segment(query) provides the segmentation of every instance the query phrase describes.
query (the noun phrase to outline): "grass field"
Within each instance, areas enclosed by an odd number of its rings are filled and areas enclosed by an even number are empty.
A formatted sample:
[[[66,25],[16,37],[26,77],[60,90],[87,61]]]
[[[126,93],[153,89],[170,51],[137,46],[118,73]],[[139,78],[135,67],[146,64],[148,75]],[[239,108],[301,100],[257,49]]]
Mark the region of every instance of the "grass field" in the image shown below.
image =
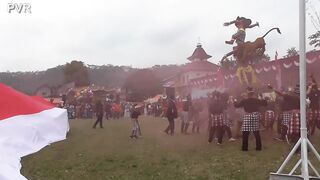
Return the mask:
[[[178,131],[180,123],[177,119],[176,128],[177,132],[175,136],[169,136],[163,133],[163,129],[167,126],[167,121],[161,118],[141,117],[142,138],[135,140],[130,139],[131,123],[129,119],[111,120],[110,121],[104,120],[104,129],[92,129],[93,120],[83,119],[70,120],[71,129],[69,134],[67,140],[50,145],[39,152],[22,159],[22,174],[31,180],[107,180],[111,179],[128,180],[226,180],[263,180],[268,178],[271,171],[275,172],[281,164],[288,153],[290,148],[287,144],[272,140],[272,134],[265,132],[262,135],[263,151],[255,151],[255,141],[252,134],[249,143],[249,152],[240,152],[241,140],[234,142],[227,142],[225,137],[222,145],[217,145],[216,143],[208,144],[204,127],[201,134],[189,135],[183,135]],[[318,132],[317,136],[312,138],[313,142],[318,150],[320,150],[320,137]],[[317,169],[320,169],[320,163],[314,160],[315,158],[311,157]],[[295,159],[300,158],[296,155]]]

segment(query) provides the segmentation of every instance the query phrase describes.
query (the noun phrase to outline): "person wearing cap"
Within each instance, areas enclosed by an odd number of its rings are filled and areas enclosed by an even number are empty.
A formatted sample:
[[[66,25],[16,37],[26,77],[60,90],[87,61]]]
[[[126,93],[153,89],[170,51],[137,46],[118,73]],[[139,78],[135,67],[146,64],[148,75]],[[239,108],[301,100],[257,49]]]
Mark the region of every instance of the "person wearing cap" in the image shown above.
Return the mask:
[[[245,112],[245,113],[242,118],[243,123],[242,124],[242,134],[243,138],[242,145],[242,151],[248,151],[248,140],[250,132],[253,132],[254,135],[256,140],[256,150],[258,151],[262,150],[262,146],[260,134],[259,129],[259,125],[260,117],[259,108],[262,106],[267,106],[267,101],[265,100],[261,100],[253,96],[256,94],[254,93],[253,88],[249,87],[247,89],[247,98],[244,99],[239,102],[235,101],[233,105],[237,108],[243,108]]]
[[[140,126],[138,120],[138,118],[141,114],[138,108],[140,107],[136,104],[134,104],[134,105],[131,112],[132,128],[132,132],[130,138],[134,138],[137,139],[139,134],[140,135],[141,135],[141,131]]]
[[[244,17],[240,17],[238,16],[235,21],[234,19],[233,21],[224,23],[224,26],[228,26],[234,23],[237,28],[238,29],[236,33],[232,35],[232,36],[231,40],[227,41],[224,42],[227,44],[228,44],[232,45],[234,42],[235,41],[238,46],[244,43],[245,41],[246,34],[245,30],[248,28],[252,28],[256,26],[259,26],[259,24],[258,22],[252,25],[251,24],[251,19],[248,19]]]
[[[174,123],[174,119],[177,118],[178,114],[174,99],[174,96],[169,96],[167,99],[167,109],[165,114],[169,122],[169,123],[168,127],[163,131],[167,134],[174,135],[174,130],[175,126]]]

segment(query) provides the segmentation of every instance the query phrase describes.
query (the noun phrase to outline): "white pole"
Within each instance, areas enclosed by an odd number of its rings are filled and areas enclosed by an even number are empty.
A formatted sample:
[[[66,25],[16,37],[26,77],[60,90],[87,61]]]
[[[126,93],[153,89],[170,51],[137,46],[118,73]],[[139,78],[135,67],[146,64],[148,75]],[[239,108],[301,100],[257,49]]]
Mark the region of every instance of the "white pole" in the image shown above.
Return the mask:
[[[307,144],[307,138],[306,117],[306,44],[305,46],[306,40],[306,36],[305,32],[306,28],[305,17],[305,0],[299,0],[299,58],[300,64],[299,68],[300,78],[300,97],[301,129],[301,154],[302,164],[301,168],[302,176],[305,180],[309,179],[308,166]]]

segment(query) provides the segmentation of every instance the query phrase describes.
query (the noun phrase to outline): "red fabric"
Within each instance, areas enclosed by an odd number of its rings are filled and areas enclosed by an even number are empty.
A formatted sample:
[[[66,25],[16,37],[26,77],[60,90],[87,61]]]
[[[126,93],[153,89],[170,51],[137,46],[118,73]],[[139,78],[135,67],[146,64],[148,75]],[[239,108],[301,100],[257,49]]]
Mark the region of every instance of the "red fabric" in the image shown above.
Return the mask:
[[[56,105],[49,102],[49,101],[44,98],[40,96],[32,96],[33,99],[45,104],[52,106]]]
[[[300,132],[300,110],[293,110],[292,117],[292,118],[289,123],[289,134],[299,134]]]
[[[3,120],[7,118],[19,115],[24,115],[38,113],[44,110],[50,109],[54,107],[54,106],[49,103],[43,101],[45,101],[45,100],[38,97],[33,97],[26,95],[11,88],[1,83],[0,84],[0,120]]]
[[[309,123],[312,122],[313,116],[313,114],[311,110],[308,110],[307,113],[307,119]],[[316,113],[317,113],[317,112],[316,111]]]
[[[121,108],[120,104],[113,103],[112,108],[113,111],[116,112],[121,112]]]

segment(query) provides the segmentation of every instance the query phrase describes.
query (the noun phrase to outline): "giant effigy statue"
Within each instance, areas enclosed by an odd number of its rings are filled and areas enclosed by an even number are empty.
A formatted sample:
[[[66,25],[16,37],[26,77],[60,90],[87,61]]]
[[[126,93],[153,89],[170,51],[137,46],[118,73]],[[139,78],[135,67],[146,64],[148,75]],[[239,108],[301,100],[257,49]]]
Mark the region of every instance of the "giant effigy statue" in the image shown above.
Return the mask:
[[[251,59],[256,56],[264,54],[265,50],[265,46],[266,44],[264,39],[271,31],[276,30],[280,35],[281,33],[279,28],[273,28],[269,30],[266,34],[252,42],[249,41],[245,42],[246,33],[246,29],[251,28],[258,26],[259,28],[259,23],[251,24],[252,23],[251,19],[246,19],[248,18],[238,16],[234,21],[224,23],[224,26],[228,26],[234,23],[238,31],[234,35],[233,33],[231,40],[224,42],[227,44],[233,45],[235,41],[236,46],[234,46],[232,51],[226,54],[222,59],[222,61],[229,56],[233,55],[237,61],[238,67],[236,74],[241,84],[245,83],[249,85],[256,82],[255,74],[253,68],[249,63]],[[248,80],[247,74],[251,74],[251,81]]]

